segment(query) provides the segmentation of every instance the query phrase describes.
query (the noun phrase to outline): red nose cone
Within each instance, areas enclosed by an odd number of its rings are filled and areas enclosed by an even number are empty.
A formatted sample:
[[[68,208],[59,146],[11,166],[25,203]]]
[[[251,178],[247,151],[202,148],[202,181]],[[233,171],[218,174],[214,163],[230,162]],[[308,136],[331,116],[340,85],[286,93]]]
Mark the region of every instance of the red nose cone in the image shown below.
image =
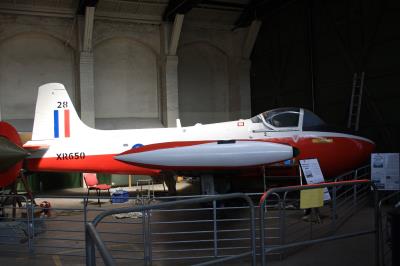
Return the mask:
[[[331,179],[344,173],[355,169],[368,163],[370,158],[370,154],[374,151],[375,145],[371,140],[351,135],[343,135],[336,137],[328,137],[322,141],[317,138],[305,139],[296,143],[297,146],[300,150],[300,154],[297,159],[306,159],[317,158],[325,178]]]
[[[367,142],[363,144],[363,150],[366,154],[367,156],[366,160],[368,160],[368,158],[370,158],[371,153],[373,153],[375,149],[376,146],[374,142],[370,141],[372,142]]]
[[[332,165],[330,169],[328,169],[329,175],[330,177],[334,177],[344,173],[355,169],[369,163],[371,153],[375,150],[375,143],[368,139],[348,139],[346,144],[343,149],[337,151],[336,155],[337,157],[335,166]]]
[[[27,153],[21,148],[21,141],[19,136],[15,128],[9,124],[5,122],[0,122],[0,136],[2,139],[0,150],[0,170],[1,168],[0,177],[0,188],[11,184],[16,178],[19,172],[22,167],[22,159],[26,157]]]

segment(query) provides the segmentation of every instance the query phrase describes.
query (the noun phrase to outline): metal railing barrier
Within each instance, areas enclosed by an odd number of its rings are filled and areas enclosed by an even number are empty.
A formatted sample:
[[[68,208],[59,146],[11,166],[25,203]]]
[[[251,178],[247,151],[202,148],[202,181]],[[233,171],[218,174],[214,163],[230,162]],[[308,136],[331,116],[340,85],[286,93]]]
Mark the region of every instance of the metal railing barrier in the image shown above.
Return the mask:
[[[150,218],[153,210],[160,210],[180,205],[200,204],[212,202],[214,210],[216,209],[216,202],[219,201],[237,199],[242,199],[246,201],[250,215],[249,219],[250,223],[249,232],[250,247],[248,251],[233,255],[225,256],[219,256],[218,254],[214,254],[211,261],[203,262],[196,265],[207,265],[229,261],[235,259],[244,258],[250,256],[252,265],[256,265],[256,238],[255,217],[254,204],[248,195],[241,193],[232,193],[234,194],[217,195],[173,201],[159,203],[151,205],[147,205],[109,210],[97,215],[93,221],[86,224],[86,265],[96,265],[96,259],[95,248],[96,246],[106,265],[115,265],[115,262],[110,252],[102,240],[96,227],[103,219],[111,215],[116,214],[138,212],[142,212],[144,231],[143,235],[144,255],[144,261],[145,265],[150,265],[152,261],[152,251]],[[216,232],[215,229],[216,225],[214,222],[214,233]],[[216,220],[215,211],[214,212],[214,221]]]
[[[39,219],[34,220],[34,215],[32,202],[28,200],[27,196],[12,194],[8,195],[0,194],[0,240],[1,252],[12,254],[19,254],[27,251],[32,254],[35,234],[34,233],[35,227],[39,227],[43,225],[41,220]]]
[[[348,181],[344,181],[298,186],[279,187],[270,189],[264,193],[260,200],[260,244],[261,264],[266,266],[266,254],[273,252],[282,251],[292,248],[297,248],[318,243],[348,238],[370,234],[375,234],[375,242],[378,243],[378,224],[377,220],[378,215],[377,204],[377,192],[370,180],[350,180]],[[284,193],[284,199],[289,192],[298,192],[302,190],[314,189],[317,188],[326,188],[330,189],[332,203],[330,207],[331,229],[329,234],[313,236],[312,229],[313,223],[310,223],[310,239],[295,240],[290,243],[283,243],[282,245],[266,246],[264,241],[265,237],[264,227],[265,229],[265,206],[268,200],[267,199],[272,195],[277,196],[275,194]],[[339,208],[338,201],[343,195],[347,195],[350,187],[352,197],[351,204],[354,208],[357,205],[359,198],[357,198],[357,192],[366,190],[360,187],[363,185],[374,192],[374,198],[375,206],[374,210],[375,218],[374,229],[338,235],[333,235],[336,231],[338,227],[337,219],[338,209]],[[378,261],[378,247],[375,245],[375,257]],[[282,210],[285,211],[285,207],[286,201],[282,201],[280,205],[282,206]],[[285,228],[284,224],[282,227]]]
[[[393,191],[382,198],[378,203],[377,209],[378,213],[378,219],[377,219],[379,231],[378,238],[379,248],[378,246],[379,262],[379,266],[387,266],[392,265],[392,254],[393,250],[389,243],[390,239],[390,227],[388,221],[387,209],[384,209],[384,204],[397,197],[400,197],[400,191]]]
[[[110,197],[100,197],[104,204],[98,205],[96,196],[87,197],[84,189],[76,196],[36,195],[33,200],[40,205],[35,205],[22,195],[0,195],[1,206],[0,211],[0,244],[2,248],[0,254],[5,257],[18,255],[21,259],[25,256],[43,257],[75,264],[85,263],[87,252],[87,240],[91,239],[93,245],[98,245],[94,259],[99,263],[107,252],[112,255],[104,257],[104,261],[111,257],[112,261],[106,263],[137,264],[163,263],[170,264],[209,264],[227,260],[231,263],[236,258],[250,264],[253,259],[253,253],[259,259],[267,260],[282,259],[300,249],[295,244],[302,241],[330,241],[333,234],[337,234],[348,219],[368,203],[372,201],[370,183],[357,184],[341,182],[369,177],[369,166],[360,168],[337,177],[335,185],[328,186],[332,200],[319,209],[321,223],[316,222],[313,215],[301,218],[305,213],[299,207],[299,190],[277,192],[277,190],[270,191],[267,199],[262,207],[246,203],[250,198],[257,203],[263,193],[223,195],[213,196],[194,195],[190,196],[161,197],[139,198],[134,191],[125,203],[107,203]],[[380,261],[387,257],[388,247],[385,234],[385,207],[382,200],[379,206],[380,209],[375,221],[379,226],[379,241],[376,242]],[[369,229],[373,221],[368,219],[360,230]],[[114,214],[120,212],[121,207],[129,207],[130,213]],[[88,225],[88,221],[94,221],[95,217],[103,217],[96,224]],[[114,213],[111,217],[101,215],[110,210]],[[246,199],[245,205],[242,198],[234,199],[235,195],[240,195]],[[371,212],[370,208],[365,210],[367,215]],[[51,207],[46,207],[45,201],[49,203]],[[269,250],[264,255],[261,250]],[[249,217],[252,211],[253,218]]]

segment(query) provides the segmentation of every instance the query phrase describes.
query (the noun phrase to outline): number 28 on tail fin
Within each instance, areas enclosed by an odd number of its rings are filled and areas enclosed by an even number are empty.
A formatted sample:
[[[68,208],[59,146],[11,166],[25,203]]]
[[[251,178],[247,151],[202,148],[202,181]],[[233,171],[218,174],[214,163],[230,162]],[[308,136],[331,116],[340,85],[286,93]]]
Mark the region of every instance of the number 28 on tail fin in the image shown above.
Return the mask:
[[[58,83],[49,83],[39,87],[38,96],[36,104],[34,123],[33,127],[32,140],[46,140],[68,138],[76,136],[83,131],[89,129],[79,118],[72,102],[64,86]]]

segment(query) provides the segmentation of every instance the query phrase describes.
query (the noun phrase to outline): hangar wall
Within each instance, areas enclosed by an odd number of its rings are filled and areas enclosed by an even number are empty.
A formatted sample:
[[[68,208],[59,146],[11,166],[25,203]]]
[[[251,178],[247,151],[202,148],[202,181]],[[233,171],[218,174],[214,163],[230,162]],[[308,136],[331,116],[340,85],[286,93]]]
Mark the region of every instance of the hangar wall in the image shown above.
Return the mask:
[[[246,104],[246,97],[241,98],[240,94],[242,90],[249,90],[249,83],[244,85],[239,82],[241,82],[239,74],[242,61],[246,61],[242,56],[242,48],[246,35],[246,31],[242,29],[232,31],[225,29],[206,29],[190,25],[184,28],[181,41],[178,49],[179,63],[179,107],[183,124],[188,125],[193,122],[210,123],[250,117],[250,98]],[[247,77],[249,74],[249,69],[247,69]]]
[[[93,35],[95,106],[96,126],[103,129],[150,127],[163,127],[160,118],[161,111],[159,101],[161,86],[159,77],[161,73],[159,68],[160,62],[160,31],[158,25],[143,25],[139,24],[104,21],[95,21]]]
[[[35,101],[37,93],[37,87],[48,82],[62,82],[68,90],[72,99],[74,99],[76,86],[75,79],[75,72],[74,67],[75,63],[73,43],[66,43],[72,37],[68,35],[71,26],[68,20],[63,19],[41,18],[26,16],[0,15],[0,96],[1,118],[10,122],[19,129],[17,130],[31,132],[33,124],[33,116],[35,108]]]
[[[164,22],[153,22],[143,23],[95,18],[89,51],[83,51],[85,24],[84,17],[63,18],[15,14],[4,14],[0,13],[0,115],[3,120],[12,122],[20,131],[31,131],[33,119],[37,87],[48,82],[60,82],[65,85],[78,111],[82,113],[83,120],[91,126],[95,118],[95,127],[103,129],[154,127],[171,126],[175,125],[175,119],[166,120],[166,114],[171,108],[165,100],[167,92],[165,75],[178,75],[178,92],[174,101],[177,105],[183,125],[214,122],[249,117],[250,110],[249,59],[242,59],[242,47],[246,36],[247,28],[234,31],[227,25],[203,25],[199,22],[193,23],[189,20],[183,27],[177,50],[177,73],[166,72],[167,50],[169,39],[163,30]],[[249,67],[242,68],[243,62]]]
[[[312,80],[314,84],[315,112],[327,122],[340,127],[346,127],[352,88],[353,73],[364,71],[366,75],[361,113],[360,134],[369,137],[378,144],[377,151],[400,151],[400,140],[396,137],[400,132],[400,120],[398,116],[398,104],[400,97],[397,78],[400,65],[398,22],[399,2],[394,0],[382,1],[369,0],[361,1],[311,1],[293,1],[278,11],[265,17],[252,56],[252,110],[253,114],[279,106],[300,106],[312,109]],[[311,60],[310,51],[313,55]]]

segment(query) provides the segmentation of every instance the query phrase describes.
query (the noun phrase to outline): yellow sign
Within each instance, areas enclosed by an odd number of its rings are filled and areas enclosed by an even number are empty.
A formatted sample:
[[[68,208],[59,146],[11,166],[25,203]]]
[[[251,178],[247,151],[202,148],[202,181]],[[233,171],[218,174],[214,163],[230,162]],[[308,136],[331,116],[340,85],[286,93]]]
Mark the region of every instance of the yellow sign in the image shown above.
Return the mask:
[[[301,190],[300,195],[300,207],[301,209],[314,208],[322,207],[323,205],[323,197],[324,191],[323,193],[323,188],[317,188],[319,189],[315,189]]]
[[[333,141],[333,139],[331,139],[322,137],[320,138],[314,138],[312,139],[312,143],[316,144],[323,143],[332,143]]]

